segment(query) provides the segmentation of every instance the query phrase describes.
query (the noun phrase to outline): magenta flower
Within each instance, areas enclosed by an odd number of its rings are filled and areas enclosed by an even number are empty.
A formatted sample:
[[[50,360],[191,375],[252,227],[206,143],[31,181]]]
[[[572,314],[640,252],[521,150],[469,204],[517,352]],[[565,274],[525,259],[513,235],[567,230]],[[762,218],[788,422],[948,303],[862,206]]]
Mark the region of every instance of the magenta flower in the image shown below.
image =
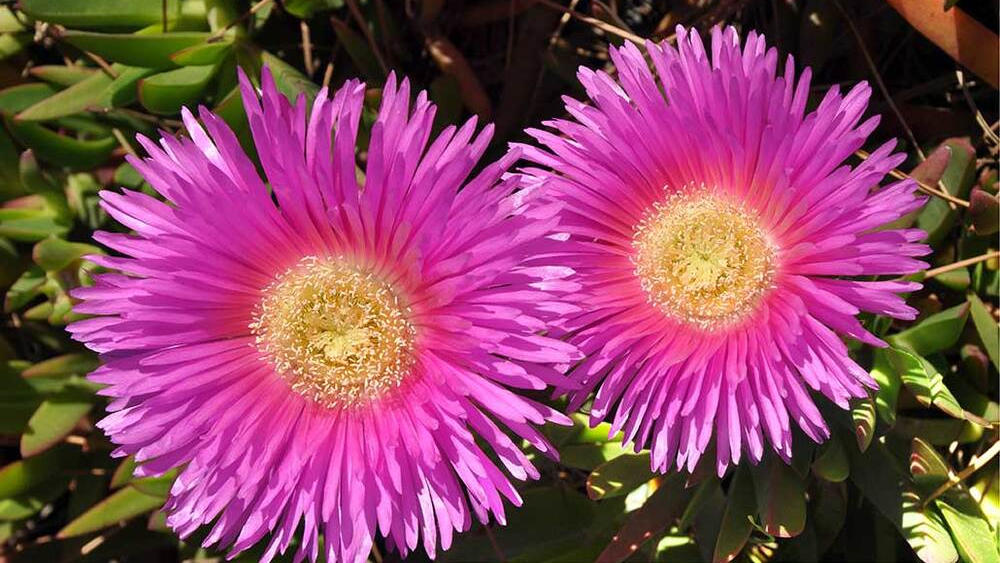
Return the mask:
[[[100,233],[95,238],[125,256],[92,258],[119,273],[102,274],[94,287],[77,290],[79,312],[98,316],[72,324],[72,335],[101,354],[104,364],[91,378],[107,385],[110,415],[99,423],[124,454],[136,455],[139,475],[155,475],[182,466],[167,503],[168,523],[183,537],[211,523],[206,543],[242,552],[273,531],[263,559],[285,552],[300,526],[303,532],[298,557],[318,558],[321,533],[327,560],[351,562],[367,558],[376,529],[404,555],[421,543],[430,557],[476,519],[504,521],[504,499],[519,505],[519,496],[503,470],[521,480],[539,475],[518,444],[522,438],[542,452],[556,456],[536,426],[551,421],[568,424],[568,418],[515,392],[565,382],[551,365],[579,358],[572,345],[539,335],[549,316],[573,310],[554,296],[569,286],[567,268],[546,266],[538,256],[547,253],[559,206],[541,202],[530,189],[512,193],[518,177],[501,177],[518,155],[512,154],[466,180],[486,148],[493,129],[475,134],[475,121],[446,129],[428,146],[435,109],[422,91],[411,108],[409,83],[389,79],[368,149],[363,181],[359,182],[354,153],[365,88],[352,80],[329,99],[324,89],[309,108],[302,95],[292,107],[264,72],[262,98],[242,76],[242,96],[266,179],[262,180],[229,129],[211,112],[183,113],[190,139],[140,140],[150,157],[130,161],[168,202],[133,191],[102,193],[104,208],[135,235]]]
[[[525,156],[547,170],[533,169],[526,185],[548,184],[554,198],[564,203],[563,226],[571,235],[557,262],[574,269],[581,289],[571,297],[585,312],[569,316],[565,327],[571,340],[588,356],[570,374],[580,385],[570,408],[579,408],[594,388],[591,423],[607,420],[638,448],[650,446],[653,469],[666,471],[672,464],[692,470],[715,438],[716,468],[720,475],[746,452],[754,462],[761,460],[765,441],[787,461],[791,455],[792,422],[818,443],[830,433],[808,390],[817,390],[844,409],[851,397],[863,397],[876,383],[850,357],[838,333],[879,347],[886,344],[864,329],[856,317],[861,310],[908,320],[917,314],[897,294],[917,289],[918,283],[872,280],[872,276],[908,274],[926,267],[914,257],[928,253],[918,229],[879,228],[920,206],[912,180],[878,188],[885,173],[905,159],[887,142],[854,169],[845,163],[876,127],[877,116],[860,122],[871,90],[861,83],[845,95],[832,88],[813,113],[805,113],[810,81],[808,68],[796,82],[790,56],[781,77],[776,76],[778,55],[754,32],[742,47],[735,29],[713,30],[709,52],[696,32],[677,29],[677,50],[664,43],[647,45],[655,75],[636,46],[610,50],[619,78],[581,68],[579,75],[592,105],[567,99],[567,110],[575,120],[554,120],[545,124],[561,135],[539,130],[529,132],[548,149],[526,147]]]

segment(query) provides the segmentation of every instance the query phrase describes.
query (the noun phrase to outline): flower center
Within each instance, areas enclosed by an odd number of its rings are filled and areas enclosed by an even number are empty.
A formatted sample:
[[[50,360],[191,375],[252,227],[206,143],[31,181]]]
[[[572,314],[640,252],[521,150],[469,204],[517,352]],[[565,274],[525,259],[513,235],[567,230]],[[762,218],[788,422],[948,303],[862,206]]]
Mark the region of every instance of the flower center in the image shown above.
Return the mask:
[[[719,328],[740,322],[753,312],[760,297],[771,287],[776,250],[761,227],[756,216],[742,207],[701,189],[674,193],[663,202],[657,203],[637,226],[633,237],[635,272],[650,302],[670,316],[703,329]]]
[[[264,296],[255,310],[250,327],[258,349],[269,357],[279,374],[286,378],[294,390],[328,407],[346,407],[380,396],[401,384],[413,363],[412,351],[416,330],[410,319],[410,311],[390,284],[342,259],[320,258],[309,256],[281,275],[263,291]]]

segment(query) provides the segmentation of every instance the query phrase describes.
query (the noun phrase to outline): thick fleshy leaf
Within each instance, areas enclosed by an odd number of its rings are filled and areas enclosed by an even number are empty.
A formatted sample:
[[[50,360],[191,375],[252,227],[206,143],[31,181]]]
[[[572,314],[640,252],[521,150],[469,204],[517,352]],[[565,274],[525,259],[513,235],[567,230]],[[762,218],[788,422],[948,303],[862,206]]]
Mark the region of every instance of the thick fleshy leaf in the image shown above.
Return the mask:
[[[60,87],[67,87],[82,81],[87,78],[91,77],[95,72],[102,72],[98,69],[89,67],[70,65],[39,65],[29,69],[29,74],[41,80]]]
[[[84,376],[99,365],[96,355],[92,353],[72,353],[55,357],[39,362],[24,370],[22,376],[27,378],[34,377],[62,377],[74,375]]]
[[[713,557],[713,563],[727,563],[735,558],[743,548],[747,541],[753,528],[752,517],[757,512],[753,479],[746,465],[742,465],[737,468],[733,479],[727,492],[727,502],[716,544]]]
[[[994,318],[985,307],[981,299],[976,294],[968,294],[968,301],[972,318],[977,331],[988,355],[994,366],[1000,369],[1000,326]]]
[[[945,310],[930,316],[913,326],[892,336],[887,339],[895,346],[909,350],[919,356],[925,356],[949,348],[955,344],[960,336],[968,317],[969,305],[965,303]]]
[[[196,66],[213,65],[222,61],[231,51],[233,47],[232,41],[217,41],[217,42],[194,45],[176,52],[169,57],[176,64],[182,66]]]
[[[18,166],[22,185],[29,191],[40,196],[44,201],[47,208],[62,221],[70,222],[71,214],[65,193],[53,182],[46,178],[33,154],[33,150],[26,150],[20,156]]]
[[[796,536],[804,530],[806,515],[805,482],[791,467],[775,456],[768,456],[764,462],[751,468],[758,512],[764,531],[773,536],[786,538]]]
[[[55,237],[49,237],[36,244],[33,250],[33,260],[46,271],[53,272],[61,271],[86,255],[93,254],[101,254],[101,250],[93,245],[66,241]]]
[[[5,123],[12,134],[19,142],[33,150],[38,158],[56,165],[77,169],[96,167],[107,158],[118,144],[114,137],[90,140],[79,140],[58,133],[34,123],[17,121],[5,117]]]
[[[148,477],[134,480],[130,482],[131,486],[144,493],[150,495],[166,498],[177,476],[178,470],[174,469],[159,477]]]
[[[891,362],[886,349],[875,349],[873,356],[873,365],[870,374],[879,386],[875,396],[875,407],[880,417],[891,426],[895,421],[898,397],[902,384],[899,372],[895,368],[895,363]]]
[[[922,405],[929,406],[933,405],[954,418],[963,418],[981,426],[989,427],[990,423],[981,417],[967,411],[960,405],[955,397],[944,383],[944,378],[932,364],[925,359],[900,349],[887,349],[887,356],[894,369],[899,375],[903,382]]]
[[[975,188],[971,191],[969,213],[973,227],[977,235],[981,236],[985,236],[993,234],[1000,230],[1000,202],[997,194],[990,194],[978,188]]]
[[[950,152],[949,162],[941,178],[940,184],[951,194],[961,198],[966,198],[974,179],[975,167],[975,150],[966,139],[950,139],[941,144]],[[933,246],[937,247],[952,228],[956,227],[958,216],[958,210],[953,208],[947,201],[939,198],[931,198],[924,207],[917,220],[916,226],[927,232],[927,242]]]
[[[60,236],[66,234],[69,230],[69,225],[46,209],[0,209],[0,235],[16,241],[31,242],[41,240],[50,236]]]
[[[17,120],[21,122],[51,120],[85,111],[90,108],[96,108],[101,107],[99,101],[106,88],[112,83],[113,77],[104,72],[95,72],[86,78],[34,104],[17,114]],[[126,68],[121,65],[115,65],[111,68],[118,74]]]
[[[839,434],[835,433],[820,448],[812,464],[812,471],[823,479],[832,482],[841,482],[847,479],[851,470],[844,444]]]
[[[132,480],[134,472],[138,464],[136,462],[134,456],[128,456],[122,460],[112,475],[111,481],[109,486],[113,489],[119,488],[127,484]]]
[[[963,560],[969,563],[1000,563],[996,533],[991,527],[979,505],[963,485],[957,485],[935,500],[935,502],[949,528],[956,547]]]
[[[143,106],[154,113],[169,114],[177,113],[181,107],[194,104],[201,96],[217,70],[217,65],[189,66],[157,74],[141,80],[139,86],[139,99]]]
[[[177,0],[163,0],[163,2],[138,2],[134,0],[20,0],[19,7],[33,19],[78,28],[136,28],[161,23],[165,7],[168,21],[180,20],[193,22],[204,18],[204,4]],[[200,4],[200,15],[197,7],[189,4]]]
[[[920,486],[932,490],[948,480],[950,471],[948,465],[935,450],[934,446],[920,438],[913,438],[909,463],[909,469],[915,483]]]
[[[61,441],[71,432],[79,421],[89,412],[93,405],[93,397],[81,390],[73,390],[43,400],[29,421],[27,428],[21,437],[20,448],[22,456],[27,457],[36,455],[52,447]]]
[[[103,529],[129,519],[152,511],[162,506],[165,501],[164,497],[151,495],[140,491],[131,486],[125,486],[112,494],[83,514],[69,523],[58,533],[58,537],[65,538],[79,536]]]
[[[0,498],[9,498],[24,493],[56,476],[72,469],[79,457],[80,452],[79,448],[68,445],[60,445],[39,455],[17,461],[0,468]]]
[[[70,481],[69,477],[57,477],[40,484],[30,490],[8,498],[0,499],[0,521],[18,520],[30,517],[47,505],[64,494]]]
[[[174,32],[155,34],[114,34],[79,31],[68,31],[63,34],[64,40],[80,49],[94,53],[109,61],[137,67],[158,68],[170,68],[177,65],[170,56],[185,49],[199,45],[204,45],[210,34],[206,32]]]
[[[876,409],[874,401],[868,397],[851,401],[851,413],[854,431],[858,446],[861,452],[866,451],[871,443],[875,433],[876,419]]]
[[[631,454],[631,449],[623,448],[620,442],[610,442],[606,443],[571,444],[560,447],[560,462],[564,465],[581,469],[592,470],[618,457]]]
[[[881,442],[873,442],[865,456],[853,448],[847,448],[851,461],[851,480],[882,515],[897,528],[920,559],[926,563],[955,563],[958,559],[958,554],[940,516],[932,509],[924,509],[912,484],[887,448]]]
[[[618,457],[594,469],[587,479],[586,485],[588,496],[592,499],[596,500],[613,497],[625,494],[654,477],[650,470],[650,460],[648,452],[636,455],[632,454]]]
[[[22,274],[18,280],[9,288],[5,296],[4,305],[4,311],[8,313],[19,309],[25,305],[40,294],[43,285],[46,279],[44,270],[37,266],[33,266]]]
[[[657,489],[640,508],[629,514],[621,528],[597,558],[596,563],[620,563],[635,553],[647,541],[669,526],[680,515],[692,494],[692,490],[684,487],[683,477],[677,472],[660,480]]]

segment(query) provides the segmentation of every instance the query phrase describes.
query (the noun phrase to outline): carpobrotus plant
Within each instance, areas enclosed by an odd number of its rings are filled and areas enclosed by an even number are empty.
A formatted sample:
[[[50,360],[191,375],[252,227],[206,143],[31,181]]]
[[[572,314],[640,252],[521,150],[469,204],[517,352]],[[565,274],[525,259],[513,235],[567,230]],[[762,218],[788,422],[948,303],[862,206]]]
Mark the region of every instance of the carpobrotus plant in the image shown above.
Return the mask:
[[[870,375],[850,358],[841,334],[878,347],[886,345],[857,321],[862,311],[908,320],[917,314],[899,295],[920,286],[906,281],[873,281],[873,276],[911,274],[926,266],[915,257],[928,253],[921,230],[883,227],[922,205],[911,180],[880,187],[884,174],[905,159],[888,142],[857,167],[845,164],[876,126],[878,117],[862,120],[871,89],[860,83],[845,94],[831,88],[813,112],[805,113],[810,86],[809,69],[796,79],[791,56],[778,77],[778,54],[753,32],[742,42],[734,29],[714,29],[707,47],[697,33],[678,28],[676,49],[665,43],[647,45],[654,72],[635,45],[610,50],[619,78],[584,68],[578,73],[591,103],[567,100],[572,119],[546,122],[551,131],[530,130],[543,147],[524,146],[525,156],[545,169],[532,169],[526,185],[546,185],[548,196],[565,204],[563,222],[571,237],[556,261],[575,270],[580,289],[570,299],[583,310],[568,317],[565,330],[587,357],[570,374],[579,385],[570,409],[578,408],[596,387],[590,422],[608,421],[638,448],[651,447],[653,468],[665,472],[671,464],[692,470],[714,440],[718,474],[747,454],[755,462],[761,459],[766,442],[787,461],[791,456],[793,423],[818,442],[830,433],[808,390],[815,389],[843,408],[876,386]]]
[[[90,376],[112,400],[101,426],[118,446],[117,455],[134,454],[140,475],[155,475],[182,466],[166,505],[168,523],[184,538],[203,525],[213,526],[204,543],[243,551],[273,531],[263,559],[285,551],[300,528],[299,556],[319,557],[321,535],[327,561],[364,561],[377,529],[404,555],[421,543],[430,557],[476,519],[504,521],[504,498],[517,505],[520,497],[499,466],[520,480],[538,473],[511,436],[522,438],[544,453],[555,454],[534,426],[550,421],[569,423],[566,417],[511,390],[544,388],[563,379],[549,364],[576,359],[573,346],[537,334],[552,314],[568,309],[553,294],[565,290],[567,269],[545,267],[538,257],[549,247],[558,205],[539,205],[530,189],[512,193],[517,177],[500,178],[517,156],[513,154],[466,179],[486,148],[492,129],[476,132],[475,120],[445,130],[428,145],[435,108],[421,91],[411,107],[409,83],[389,79],[371,135],[363,184],[358,181],[354,151],[365,88],[351,80],[331,98],[322,90],[309,110],[303,96],[291,106],[264,71],[261,96],[242,76],[242,95],[266,179],[261,179],[229,129],[211,112],[183,113],[189,139],[140,140],[150,156],[131,161],[167,202],[136,191],[103,192],[103,207],[135,235],[99,233],[94,238],[125,256],[92,258],[115,272],[98,276],[96,286],[77,290],[78,312],[97,316],[69,326],[73,336],[100,353],[104,365]]]

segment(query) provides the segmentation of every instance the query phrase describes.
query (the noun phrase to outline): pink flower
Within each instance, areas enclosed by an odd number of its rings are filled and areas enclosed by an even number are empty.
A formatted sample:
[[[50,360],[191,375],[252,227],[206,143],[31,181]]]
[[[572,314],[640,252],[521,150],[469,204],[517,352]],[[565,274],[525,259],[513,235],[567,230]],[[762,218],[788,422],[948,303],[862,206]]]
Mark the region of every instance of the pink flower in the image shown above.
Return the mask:
[[[429,144],[435,108],[421,91],[411,107],[408,82],[387,81],[360,183],[354,153],[365,88],[352,80],[329,98],[324,88],[310,108],[303,95],[291,106],[265,71],[261,99],[245,77],[241,77],[243,99],[266,180],[262,180],[233,135],[218,117],[202,108],[199,123],[187,109],[183,115],[190,139],[140,140],[150,157],[130,161],[168,202],[133,191],[102,193],[104,208],[135,235],[100,233],[94,238],[125,256],[92,258],[117,272],[100,276],[94,287],[77,290],[79,312],[97,316],[71,325],[73,336],[102,355],[104,365],[91,376],[112,400],[101,426],[118,446],[116,455],[135,455],[143,477],[182,467],[167,502],[168,522],[183,538],[211,523],[205,544],[244,551],[273,531],[263,559],[285,551],[300,526],[304,533],[298,557],[318,558],[320,533],[328,560],[351,562],[367,558],[376,529],[404,555],[421,542],[431,558],[475,519],[504,521],[504,500],[521,503],[507,476],[537,479],[538,473],[509,434],[552,456],[557,455],[536,427],[549,421],[568,424],[568,418],[517,393],[566,382],[551,365],[579,358],[572,345],[539,335],[549,317],[573,310],[555,296],[570,287],[567,268],[546,266],[542,259],[557,221],[558,204],[540,203],[533,190],[514,191],[517,176],[500,178],[518,155],[512,154],[467,179],[489,142],[491,127],[475,135],[475,121],[446,129]],[[490,447],[502,468],[477,444],[477,438]]]
[[[826,439],[830,433],[808,390],[817,390],[842,408],[877,385],[851,358],[840,334],[877,346],[886,345],[857,321],[861,310],[907,320],[917,314],[898,294],[915,290],[920,284],[897,281],[873,281],[874,276],[910,274],[927,266],[913,257],[928,253],[921,230],[882,227],[922,205],[911,180],[878,187],[885,174],[905,159],[887,142],[854,168],[845,164],[877,125],[877,116],[861,121],[871,89],[862,83],[844,95],[831,88],[815,111],[805,113],[810,81],[808,68],[796,82],[791,56],[778,78],[777,50],[767,48],[763,37],[751,32],[742,46],[735,29],[714,29],[708,49],[696,32],[677,29],[677,50],[664,43],[647,45],[655,74],[634,45],[610,50],[619,78],[581,68],[579,75],[591,103],[566,100],[571,119],[546,122],[551,131],[529,131],[545,148],[525,147],[525,157],[540,165],[525,185],[548,185],[553,199],[564,202],[563,225],[571,239],[555,260],[577,271],[572,279],[583,287],[570,298],[585,311],[567,316],[564,327],[571,340],[588,356],[569,374],[581,386],[570,406],[578,409],[596,387],[590,421],[610,421],[636,448],[651,447],[653,469],[665,471],[672,465],[692,470],[713,442],[719,475],[746,452],[753,462],[761,460],[765,441],[787,461],[791,456],[793,423],[816,442]]]

